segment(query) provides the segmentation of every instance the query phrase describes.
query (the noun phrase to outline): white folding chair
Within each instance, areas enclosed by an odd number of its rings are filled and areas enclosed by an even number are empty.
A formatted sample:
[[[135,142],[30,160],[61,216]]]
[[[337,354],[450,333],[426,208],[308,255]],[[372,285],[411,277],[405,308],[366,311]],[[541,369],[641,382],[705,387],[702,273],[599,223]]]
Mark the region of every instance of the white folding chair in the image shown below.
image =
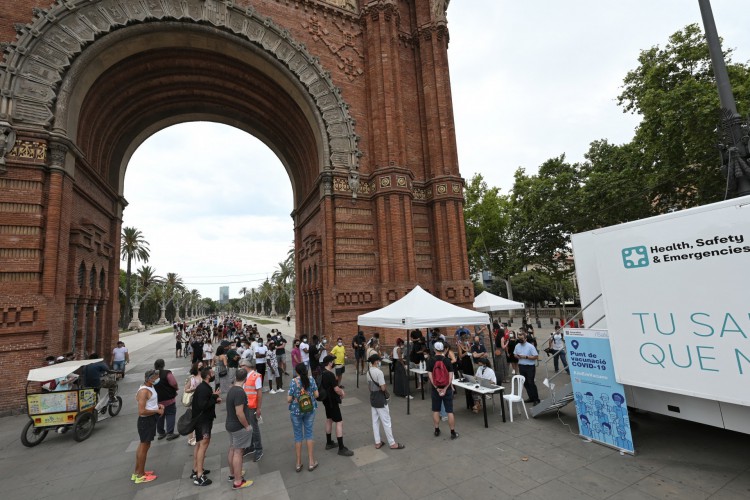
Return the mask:
[[[513,420],[513,403],[519,403],[523,409],[527,419],[529,418],[526,407],[523,401],[523,397],[522,393],[523,389],[523,385],[525,381],[525,377],[521,375],[516,375],[512,377],[511,384],[511,394],[503,395],[503,397],[508,403],[511,423]],[[518,409],[519,414],[520,416],[520,409]]]

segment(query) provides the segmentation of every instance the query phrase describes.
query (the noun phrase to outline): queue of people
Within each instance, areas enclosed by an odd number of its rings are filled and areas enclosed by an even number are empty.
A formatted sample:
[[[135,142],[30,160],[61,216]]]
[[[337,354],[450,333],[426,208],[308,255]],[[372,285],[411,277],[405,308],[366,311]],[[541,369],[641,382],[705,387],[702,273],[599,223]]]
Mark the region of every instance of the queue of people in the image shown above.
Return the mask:
[[[264,339],[256,327],[227,317],[222,321],[175,326],[178,347],[189,347],[193,363],[183,389],[196,420],[188,443],[194,446],[192,476],[195,486],[207,486],[213,482],[204,466],[206,451],[210,444],[217,408],[226,407],[226,426],[230,439],[227,455],[233,489],[246,488],[254,483],[243,475],[242,458],[251,456],[255,463],[265,454],[261,432],[263,395],[286,394],[294,446],[295,472],[314,471],[320,466],[315,453],[314,423],[320,404],[325,411],[325,450],[335,450],[339,456],[350,457],[355,453],[345,445],[343,401],[347,397],[343,383],[347,352],[344,339],[340,337],[330,344],[327,338],[303,334],[291,341],[291,366],[287,367],[286,348],[288,340],[275,328]],[[450,439],[457,439],[454,380],[470,374],[495,384],[504,380],[504,373],[492,367],[492,357],[485,344],[482,329],[473,334],[462,326],[453,337],[455,348],[440,329],[429,330],[426,337],[420,330],[409,332],[410,343],[398,337],[392,350],[382,345],[378,333],[368,337],[360,330],[351,341],[357,375],[364,376],[369,395],[374,447],[400,450],[406,448],[394,436],[389,404],[392,397],[409,398],[409,369],[424,367],[424,375],[417,376],[417,389],[429,380],[434,437],[440,436],[446,424]],[[145,375],[144,383],[138,391],[139,415],[138,431],[141,439],[132,480],[137,483],[153,481],[157,473],[145,470],[146,455],[152,439],[173,439],[174,413],[170,408],[178,399],[178,384],[161,359]],[[494,353],[526,378],[527,403],[539,403],[534,372],[539,355],[532,332],[511,332],[497,328]],[[476,413],[482,409],[483,397],[466,390],[466,408]],[[382,368],[383,360],[393,363],[393,396],[389,390]],[[550,348],[560,351],[560,340],[554,334],[549,341]],[[284,375],[290,377],[285,387]],[[177,349],[176,357],[185,354]],[[560,356],[566,369],[568,363]]]

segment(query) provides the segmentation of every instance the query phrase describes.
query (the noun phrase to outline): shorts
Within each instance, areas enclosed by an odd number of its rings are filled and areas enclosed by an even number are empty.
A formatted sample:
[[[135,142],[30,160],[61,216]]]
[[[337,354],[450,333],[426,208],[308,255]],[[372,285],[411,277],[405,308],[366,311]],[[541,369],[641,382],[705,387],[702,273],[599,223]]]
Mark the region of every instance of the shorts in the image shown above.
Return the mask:
[[[293,427],[293,431],[295,443],[300,443],[306,440],[308,441],[312,441],[314,437],[313,432],[313,427],[315,416],[315,410],[308,413],[301,413],[297,415],[290,413],[290,415]]]
[[[196,442],[199,442],[205,438],[210,439],[213,424],[213,420],[209,420],[207,421],[201,421],[196,425],[195,430],[195,438]]]
[[[182,349],[182,345],[181,342],[176,342],[176,349],[178,350]]]
[[[324,406],[325,408],[326,418],[331,420],[334,422],[340,422],[343,420],[339,404],[334,403],[330,405],[326,403]]]
[[[355,349],[354,352],[356,361],[357,360],[366,358],[365,357],[366,351],[364,350],[359,350]]]
[[[342,375],[344,372],[345,374],[345,365],[335,365],[335,374],[338,375]]]
[[[149,443],[154,440],[156,433],[157,422],[159,415],[157,414],[144,417],[138,416],[137,427],[140,440],[141,443]]]
[[[249,431],[245,429],[241,429],[241,430],[233,432],[229,432],[230,444],[230,448],[235,449],[241,449],[250,448],[252,443],[252,429]]]
[[[447,413],[453,413],[453,394],[454,392],[450,387],[446,392],[444,396],[440,397],[436,388],[432,387],[431,393],[432,405],[432,412],[441,412],[441,405],[444,405],[445,411]]]
[[[256,371],[260,374],[262,379],[265,381],[266,367],[266,363],[257,363],[256,361]]]
[[[285,353],[279,353],[277,350],[276,355],[276,356],[278,363],[286,362]]]

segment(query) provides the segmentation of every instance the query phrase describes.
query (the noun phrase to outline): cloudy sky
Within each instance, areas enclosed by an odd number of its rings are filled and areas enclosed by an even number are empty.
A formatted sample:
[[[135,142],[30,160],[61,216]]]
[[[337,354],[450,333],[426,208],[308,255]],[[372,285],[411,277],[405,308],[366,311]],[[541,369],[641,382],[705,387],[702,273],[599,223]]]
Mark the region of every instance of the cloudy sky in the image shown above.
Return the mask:
[[[564,153],[570,161],[581,161],[591,141],[605,137],[613,143],[629,142],[639,118],[622,112],[615,103],[624,75],[636,67],[639,51],[655,45],[665,46],[668,36],[688,24],[701,21],[698,0],[452,0],[448,13],[451,40],[449,48],[460,167],[465,179],[481,172],[489,184],[509,190],[514,170],[520,166],[533,173],[543,161]],[[285,257],[293,239],[291,186],[287,174],[275,155],[256,139],[236,129],[217,124],[191,123],[167,128],[148,139],[133,155],[125,180],[125,195],[129,203],[124,215],[124,225],[138,227],[152,248],[149,264],[161,275],[178,272],[190,288],[197,288],[203,296],[218,299],[219,285],[229,285],[231,297],[237,297],[239,288],[258,286]],[[725,48],[734,48],[733,61],[750,61],[750,36],[747,30],[748,0],[712,0],[714,15]]]

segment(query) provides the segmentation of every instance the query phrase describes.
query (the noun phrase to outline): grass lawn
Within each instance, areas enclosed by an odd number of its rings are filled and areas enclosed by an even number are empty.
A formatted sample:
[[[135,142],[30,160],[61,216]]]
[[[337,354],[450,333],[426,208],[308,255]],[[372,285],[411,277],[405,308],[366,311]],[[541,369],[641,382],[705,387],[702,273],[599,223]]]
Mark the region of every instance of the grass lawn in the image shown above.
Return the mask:
[[[280,322],[279,321],[266,319],[257,318],[250,316],[246,316],[242,316],[250,320],[251,322],[263,325],[274,324],[280,324]]]

